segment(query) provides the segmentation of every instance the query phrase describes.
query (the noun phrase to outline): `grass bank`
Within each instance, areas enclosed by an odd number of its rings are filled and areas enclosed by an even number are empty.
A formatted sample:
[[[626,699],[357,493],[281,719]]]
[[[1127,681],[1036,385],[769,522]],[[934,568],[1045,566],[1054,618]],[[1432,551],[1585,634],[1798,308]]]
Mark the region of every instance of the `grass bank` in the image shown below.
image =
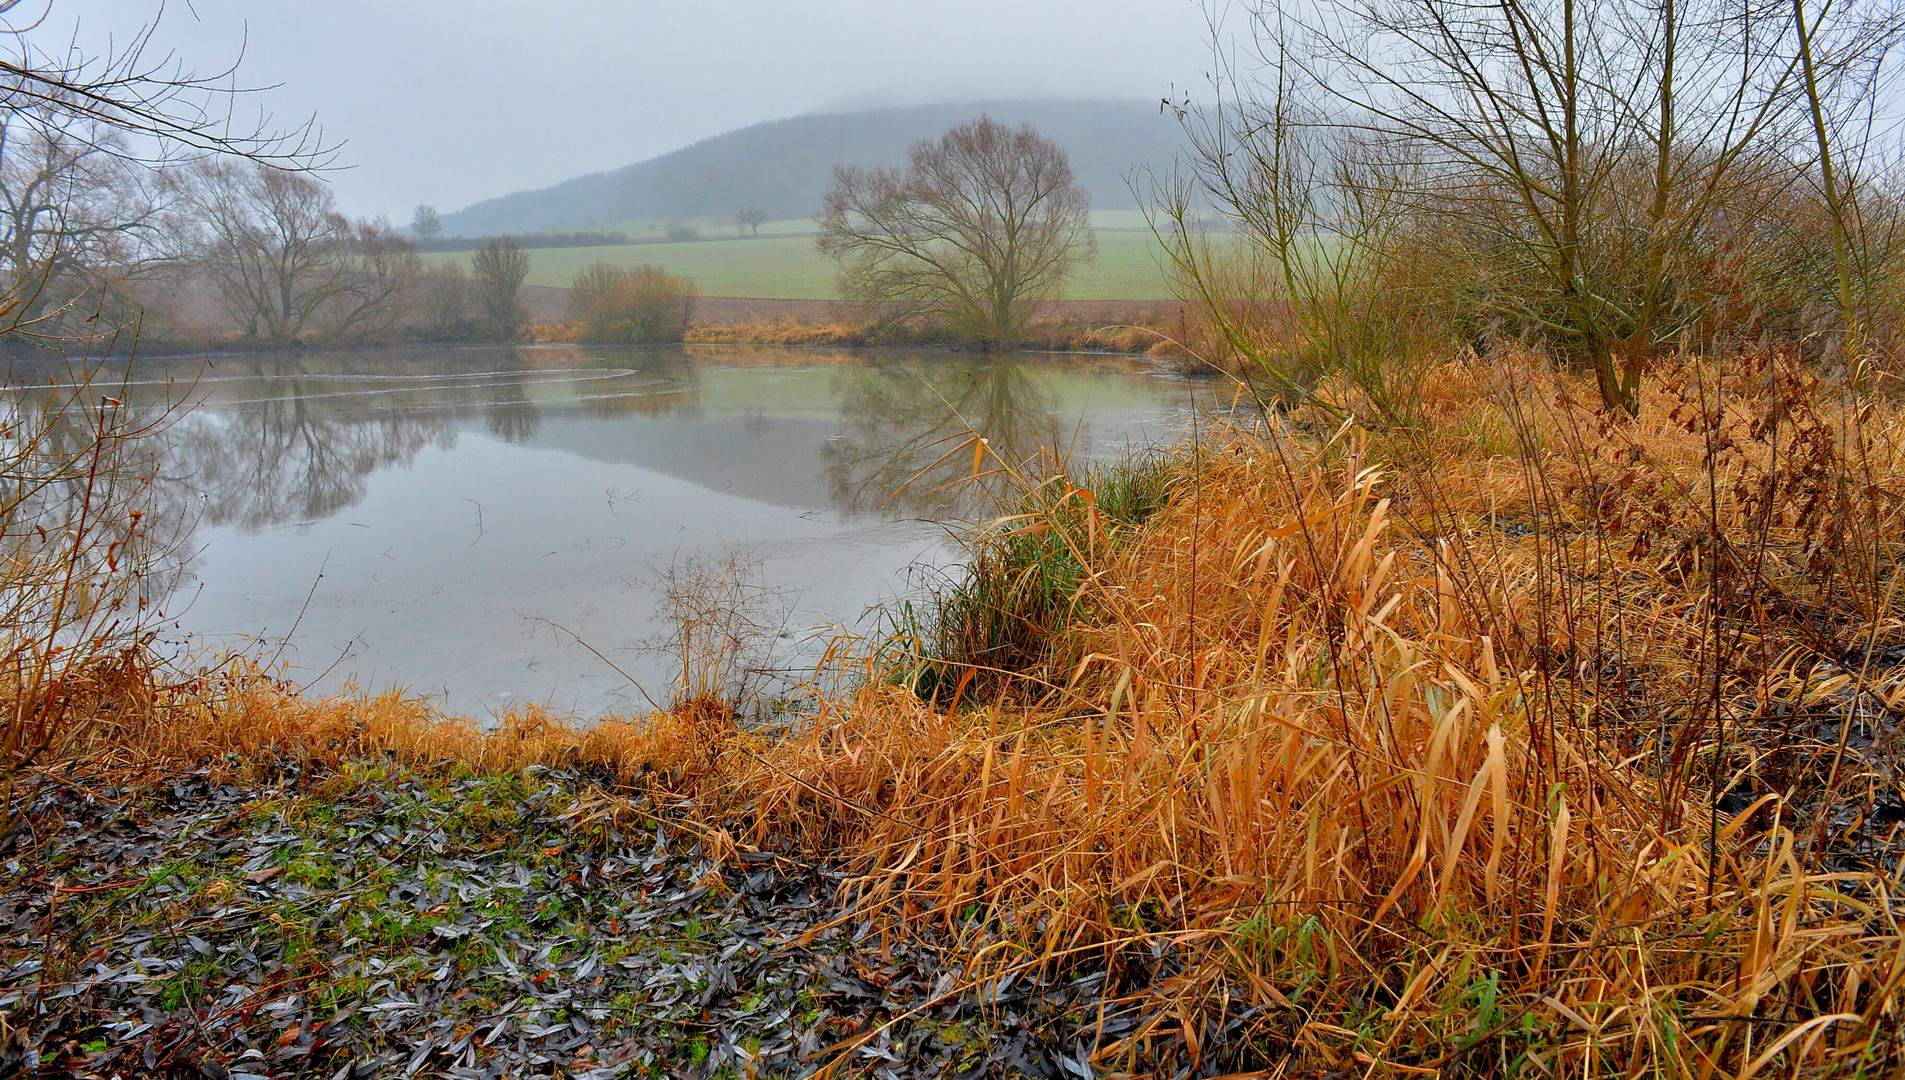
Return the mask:
[[[1183,320],[1170,305],[1131,305],[1130,310],[1105,312],[1109,319],[1057,318],[1033,323],[1017,348],[1037,351],[1110,353],[1172,357],[1185,357],[1175,334]],[[692,326],[682,338],[688,344],[860,347],[901,345],[971,347],[946,333],[923,327],[883,327],[860,322],[809,322],[797,318],[729,323],[705,323]],[[561,340],[559,328],[536,328],[549,340]]]
[[[437,775],[511,776],[533,766],[585,771],[604,791],[696,831],[704,858],[739,866],[754,850],[843,868],[853,917],[894,940],[936,940],[957,959],[953,987],[1002,989],[1021,977],[1100,980],[1068,1054],[1102,1072],[1153,1075],[1883,1076],[1905,1063],[1897,1015],[1905,993],[1900,777],[1905,656],[1899,568],[1905,413],[1894,400],[1822,381],[1790,355],[1662,362],[1631,419],[1590,408],[1592,385],[1522,354],[1425,368],[1409,424],[1381,421],[1352,388],[1321,383],[1311,403],[1221,425],[1166,458],[1091,478],[994,458],[978,439],[952,450],[1023,500],[975,543],[972,567],[883,641],[838,650],[852,690],[818,697],[791,729],[751,730],[708,701],[584,729],[525,712],[491,733],[400,698],[312,700],[242,668],[172,686],[137,672],[34,704],[65,716],[64,759],[124,777],[209,766],[238,776],[384,762]],[[909,1013],[895,1002],[833,1048],[836,1068],[876,1068],[864,1053]]]

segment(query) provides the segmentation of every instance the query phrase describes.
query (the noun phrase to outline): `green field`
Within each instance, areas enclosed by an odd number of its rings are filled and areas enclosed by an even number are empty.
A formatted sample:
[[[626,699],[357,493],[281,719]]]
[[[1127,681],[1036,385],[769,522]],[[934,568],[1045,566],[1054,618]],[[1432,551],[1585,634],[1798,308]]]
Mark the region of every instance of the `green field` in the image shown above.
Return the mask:
[[[756,234],[740,227],[732,216],[717,218],[693,218],[622,221],[598,227],[604,232],[621,232],[633,241],[662,240],[672,225],[686,225],[697,229],[704,240],[712,240],[731,238],[744,234],[751,236]],[[758,236],[764,238],[775,236],[808,235],[814,231],[815,223],[811,218],[770,220],[759,227]]]
[[[837,299],[835,266],[817,252],[811,234],[812,222],[771,222],[757,239],[734,239],[731,226],[726,237],[679,243],[638,243],[600,247],[531,249],[530,285],[567,287],[578,272],[597,260],[627,266],[649,263],[693,279],[702,295],[792,299]],[[1171,290],[1157,262],[1161,255],[1150,232],[1141,228],[1098,228],[1099,253],[1095,264],[1077,273],[1065,292],[1067,298],[1091,300],[1169,300]],[[468,253],[438,253],[424,256],[431,264],[469,260]],[[635,233],[632,223],[610,227]],[[808,235],[786,235],[794,228],[800,228]],[[703,237],[720,235],[704,226]]]
[[[717,217],[692,217],[668,219],[632,219],[588,227],[609,233],[621,232],[633,241],[662,240],[672,225],[684,225],[697,229],[703,239],[714,240],[754,233],[743,230],[732,216]],[[1145,211],[1137,209],[1092,209],[1090,215],[1093,226],[1100,230],[1126,230],[1149,231]],[[762,224],[758,231],[758,237],[811,235],[816,227],[814,218],[774,219]]]

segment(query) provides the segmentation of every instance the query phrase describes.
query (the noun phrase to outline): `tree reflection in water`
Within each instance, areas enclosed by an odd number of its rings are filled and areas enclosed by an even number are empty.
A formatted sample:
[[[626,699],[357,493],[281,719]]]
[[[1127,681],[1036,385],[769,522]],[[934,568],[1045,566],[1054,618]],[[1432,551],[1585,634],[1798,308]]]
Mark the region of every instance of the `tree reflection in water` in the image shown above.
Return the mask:
[[[673,469],[670,455],[719,456],[732,465],[805,480],[820,475],[821,488],[810,493],[842,514],[955,519],[980,509],[1002,488],[1002,477],[973,483],[972,433],[988,439],[987,469],[1000,460],[1023,464],[1051,449],[1069,450],[1078,417],[1061,415],[1054,382],[1042,365],[1017,358],[931,356],[908,359],[837,358],[826,372],[798,363],[829,389],[830,402],[811,428],[789,425],[767,461],[749,461],[750,451],[721,440],[774,437],[780,416],[810,417],[811,384],[713,380],[678,350],[538,349],[249,356],[219,361],[198,380],[145,381],[139,390],[150,405],[204,402],[151,441],[139,474],[156,476],[154,518],[188,555],[200,525],[253,531],[332,516],[364,499],[377,470],[411,466],[430,446],[453,449],[462,430],[478,430],[515,445],[548,439],[561,414],[589,420],[697,419],[705,404],[721,422],[615,444],[614,453],[658,454],[628,460],[699,482],[704,471]],[[691,438],[689,445],[651,445],[653,438]]]
[[[141,361],[133,394],[145,404],[190,407],[176,426],[154,439],[137,472],[158,478],[153,520],[175,543],[179,574],[154,583],[182,634],[276,634],[296,620],[305,643],[348,650],[363,637],[374,670],[467,694],[582,695],[608,709],[616,695],[596,692],[591,666],[524,647],[515,609],[593,622],[608,643],[640,639],[654,616],[634,581],[644,570],[727,541],[761,545],[782,580],[814,596],[802,620],[850,623],[904,579],[909,562],[941,560],[941,531],[899,518],[951,521],[987,515],[985,486],[972,484],[974,431],[990,441],[989,461],[1029,462],[1051,447],[1087,456],[1138,429],[1168,422],[1166,402],[1183,388],[1130,378],[1135,373],[1100,363],[946,355],[685,352],[681,349],[597,350],[534,347],[247,356],[176,367],[179,383],[165,384],[160,366]],[[318,573],[331,574],[308,622],[302,616]],[[474,523],[460,495],[480,503]],[[67,444],[84,439],[78,431],[55,433]]]
[[[194,519],[165,498],[163,438],[180,417],[169,400],[141,401],[124,390],[122,370],[75,368],[63,368],[49,381],[34,377],[0,383],[0,437],[8,440],[9,469],[0,470],[0,502],[17,531],[0,531],[0,558],[19,569],[44,557],[32,549],[65,544],[78,534],[100,535],[99,517],[136,511],[137,528],[127,527],[106,551],[105,558],[140,565],[139,581],[127,598],[158,606],[186,580]],[[151,432],[145,437],[97,441],[101,423],[107,431]],[[126,401],[103,422],[97,403]],[[86,383],[76,390],[71,383],[78,376]]]
[[[578,388],[577,396],[585,414],[599,419],[635,417],[664,417],[699,406],[700,393],[698,371],[677,350],[635,350],[614,356],[616,371],[613,377]],[[574,354],[558,353],[554,355],[571,358],[576,367],[606,364],[606,360],[578,351]]]
[[[491,396],[485,407],[486,425],[491,434],[513,445],[521,445],[532,439],[542,426],[542,410],[529,398],[521,354],[512,348],[504,354],[491,386]]]
[[[455,410],[442,407],[440,386],[424,391],[362,389],[349,378],[307,370],[302,359],[277,357],[255,361],[248,372],[254,392],[231,410],[195,410],[168,434],[167,472],[177,483],[166,485],[198,497],[204,523],[253,531],[284,522],[326,517],[361,500],[368,477],[379,468],[410,463],[423,448],[432,444],[455,445]]]
[[[454,448],[461,423],[480,415],[489,433],[511,444],[527,444],[543,428],[545,408],[532,393],[534,383],[565,384],[584,414],[599,417],[660,414],[694,405],[694,378],[682,363],[651,357],[602,356],[580,350],[504,350],[443,356],[420,364],[415,358],[376,353],[314,357],[274,355],[224,362],[200,391],[210,404],[189,414],[163,438],[167,495],[195,502],[199,521],[253,531],[288,522],[322,519],[363,499],[370,475],[383,468],[410,465],[426,447]]]
[[[1030,464],[1039,456],[1068,451],[1072,434],[1056,413],[1057,397],[1037,371],[1020,359],[965,358],[876,364],[840,372],[834,384],[843,429],[822,451],[837,509],[852,513],[904,513],[935,519],[952,518],[992,502],[1010,481],[996,472],[997,463]],[[975,433],[988,441],[982,470],[993,474],[975,481],[971,439]]]

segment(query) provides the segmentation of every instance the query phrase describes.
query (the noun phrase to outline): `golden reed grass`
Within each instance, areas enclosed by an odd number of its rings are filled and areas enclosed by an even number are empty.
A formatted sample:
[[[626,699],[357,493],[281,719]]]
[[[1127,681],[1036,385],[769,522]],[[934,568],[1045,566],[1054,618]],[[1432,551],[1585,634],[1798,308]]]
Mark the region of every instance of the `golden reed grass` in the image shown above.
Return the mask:
[[[737,323],[712,323],[695,325],[687,331],[683,341],[690,344],[747,344],[793,346],[850,347],[881,343],[878,335],[871,326],[849,323],[815,323],[789,318],[777,320],[755,320]]]
[[[1899,675],[1869,659],[1896,638],[1905,417],[1894,406],[1820,385],[1790,361],[1683,366],[1649,391],[1637,420],[1614,422],[1575,404],[1583,386],[1530,360],[1446,365],[1424,379],[1419,428],[1377,431],[1304,409],[1187,448],[1170,504],[1111,544],[1078,544],[1086,574],[1063,670],[1027,673],[1057,688],[1032,706],[972,701],[938,709],[901,690],[871,658],[860,690],[824,700],[798,732],[770,740],[703,709],[577,729],[525,711],[487,732],[398,697],[309,700],[246,670],[175,689],[139,730],[122,723],[112,745],[155,761],[375,755],[499,768],[566,761],[603,766],[621,780],[691,797],[695,812],[744,841],[854,863],[868,910],[1014,940],[1015,950],[973,947],[972,971],[1092,961],[1151,986],[1149,1018],[1095,1058],[1114,1072],[1162,1046],[1191,1061],[1210,1053],[1208,1017],[1249,1014],[1225,1051],[1274,1075],[1900,1075],[1905,936],[1899,925],[1900,867],[1846,857],[1826,811],[1888,781],[1880,744],[1846,753],[1851,710],[1901,698]],[[1767,718],[1841,707],[1839,746],[1806,743]],[[1744,813],[1714,813],[1717,793],[1774,759],[1786,762]],[[1072,486],[1061,499],[1091,507],[1092,491]],[[1862,665],[1831,651],[1864,641]],[[1897,859],[1896,828],[1878,853]]]
[[[1830,699],[1847,677],[1824,653],[1794,610],[1840,621],[1839,644],[1891,634],[1898,572],[1880,538],[1898,535],[1899,415],[1841,401],[1788,361],[1686,369],[1653,391],[1637,423],[1616,425],[1569,403],[1578,386],[1534,364],[1449,366],[1432,376],[1425,433],[1238,431],[1194,455],[1169,507],[1091,567],[1072,671],[1040,673],[1067,688],[1040,709],[940,712],[878,687],[826,707],[812,728],[733,781],[757,834],[863,859],[867,900],[954,920],[974,907],[997,913],[1034,956],[1059,957],[1093,945],[1113,960],[1170,935],[1198,958],[1174,977],[1183,1022],[1140,1030],[1126,1044],[1175,1034],[1195,1053],[1200,1009],[1229,994],[1264,1007],[1262,1059],[1305,1073],[1341,1069],[1723,1074],[1896,1069],[1905,947],[1896,919],[1897,867],[1828,865],[1794,818],[1818,790],[1769,795],[1750,813],[1715,821],[1707,777],[1730,778],[1723,728],[1705,722],[1707,685],[1744,742],[1755,701]]]

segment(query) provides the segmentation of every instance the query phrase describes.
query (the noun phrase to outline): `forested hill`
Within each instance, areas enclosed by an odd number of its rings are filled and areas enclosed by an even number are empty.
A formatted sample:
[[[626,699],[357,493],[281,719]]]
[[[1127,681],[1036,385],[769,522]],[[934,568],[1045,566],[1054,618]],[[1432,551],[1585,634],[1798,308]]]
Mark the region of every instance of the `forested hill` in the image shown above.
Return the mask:
[[[1068,151],[1075,170],[1098,208],[1121,208],[1135,205],[1125,179],[1135,165],[1169,166],[1177,153],[1182,133],[1173,115],[1161,114],[1155,101],[1001,100],[801,116],[749,126],[622,169],[579,177],[548,188],[489,199],[443,217],[444,234],[470,236],[580,228],[626,221],[725,216],[752,205],[776,218],[797,218],[815,214],[834,164],[890,165],[901,162],[909,145],[983,114],[1005,123],[1029,122]]]

